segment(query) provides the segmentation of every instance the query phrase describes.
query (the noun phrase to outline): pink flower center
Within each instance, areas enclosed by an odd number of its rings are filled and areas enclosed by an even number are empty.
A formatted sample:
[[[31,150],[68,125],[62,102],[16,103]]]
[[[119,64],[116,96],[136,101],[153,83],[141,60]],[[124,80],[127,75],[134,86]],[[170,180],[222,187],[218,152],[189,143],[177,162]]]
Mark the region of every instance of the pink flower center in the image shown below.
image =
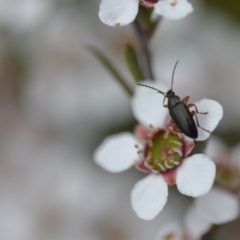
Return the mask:
[[[141,2],[140,3],[145,6],[148,7],[153,7],[155,3],[156,4],[159,0],[141,0]]]

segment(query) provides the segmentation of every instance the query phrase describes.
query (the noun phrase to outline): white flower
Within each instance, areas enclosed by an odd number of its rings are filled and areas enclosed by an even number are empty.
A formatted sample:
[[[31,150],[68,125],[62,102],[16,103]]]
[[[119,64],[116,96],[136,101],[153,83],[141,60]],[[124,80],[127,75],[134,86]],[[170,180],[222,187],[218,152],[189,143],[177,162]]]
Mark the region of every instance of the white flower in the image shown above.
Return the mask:
[[[49,15],[53,9],[54,3],[52,0],[24,0],[20,1],[12,0],[3,0],[1,1],[0,2],[0,23],[1,25],[5,25],[16,31],[21,31],[30,30],[36,27],[45,20],[48,15],[49,17]]]
[[[99,11],[99,16],[102,22],[110,26],[122,26],[131,23],[136,17],[138,11],[139,3],[147,7],[154,7],[154,13],[164,17],[164,18],[177,20],[183,18],[189,14],[193,11],[192,5],[186,0],[146,0],[102,0]]]
[[[151,174],[136,183],[131,194],[131,202],[134,210],[140,218],[147,220],[153,219],[163,208],[167,200],[168,194],[168,185],[176,184],[178,189],[181,193],[189,196],[196,197],[206,194],[212,186],[215,176],[215,165],[205,154],[197,154],[187,157],[193,148],[194,144],[192,139],[188,139],[182,134],[177,134],[166,128],[166,120],[168,116],[168,110],[161,106],[163,99],[162,95],[149,89],[137,86],[132,102],[132,106],[134,117],[143,125],[136,127],[136,135],[126,132],[107,137],[94,153],[94,159],[97,164],[106,170],[112,172],[121,172],[135,165],[138,169]],[[212,100],[205,99],[195,103],[200,111],[208,111],[208,113],[198,119],[201,126],[211,131],[215,128],[222,117],[223,113],[220,104]],[[167,92],[167,87],[160,83],[145,82],[143,83],[157,88]],[[199,129],[199,138],[203,140],[208,138],[210,134]],[[151,124],[158,128],[146,128]],[[138,152],[133,146],[137,147]]]
[[[195,200],[193,205],[189,209],[185,217],[185,229],[187,229],[188,235],[195,239],[197,239],[204,234],[210,229],[213,224],[223,224],[236,219],[239,215],[239,205],[237,197],[231,193],[223,189],[215,187],[210,190],[210,192],[205,195],[200,197]]]
[[[240,197],[240,144],[236,145],[233,149],[228,149],[226,145],[218,138],[212,136],[209,141],[205,151],[206,154],[211,157],[216,164],[217,168],[217,172],[215,181],[216,185],[217,185],[231,192],[237,196]]]
[[[202,235],[207,232],[210,227],[214,224],[223,224],[236,219],[239,217],[239,200],[238,200],[240,184],[239,173],[239,159],[240,146],[238,145],[229,151],[225,144],[219,139],[215,137],[211,137],[209,141],[205,152],[215,161],[217,170],[215,182],[216,186],[215,186],[205,195],[200,197],[195,200],[193,205],[188,211],[186,215],[185,221],[185,225],[189,235],[195,237]]]

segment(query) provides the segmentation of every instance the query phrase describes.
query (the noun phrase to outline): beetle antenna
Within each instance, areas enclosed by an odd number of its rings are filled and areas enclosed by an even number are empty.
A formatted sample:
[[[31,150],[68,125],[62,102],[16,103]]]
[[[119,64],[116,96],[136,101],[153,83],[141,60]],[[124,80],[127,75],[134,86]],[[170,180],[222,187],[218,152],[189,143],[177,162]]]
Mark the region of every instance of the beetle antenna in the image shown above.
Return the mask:
[[[179,62],[180,61],[177,61],[174,67],[172,75],[171,87],[171,91],[173,88],[173,81],[176,68]]]
[[[164,95],[164,96],[167,94],[153,87],[146,85],[137,83],[139,84],[136,85],[142,86],[155,90],[160,93]]]

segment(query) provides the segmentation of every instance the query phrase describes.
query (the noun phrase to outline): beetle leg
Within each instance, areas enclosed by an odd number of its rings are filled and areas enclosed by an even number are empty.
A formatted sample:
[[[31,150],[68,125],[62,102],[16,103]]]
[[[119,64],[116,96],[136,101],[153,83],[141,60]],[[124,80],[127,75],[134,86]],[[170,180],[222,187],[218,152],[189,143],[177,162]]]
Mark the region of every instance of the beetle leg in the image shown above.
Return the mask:
[[[181,101],[186,104],[188,101],[190,97],[189,96],[185,96],[187,97],[184,97]]]
[[[212,133],[210,131],[203,128],[199,125],[198,117],[197,116],[195,111],[192,111],[191,114],[193,116],[195,116],[197,124],[198,127],[207,132]]]
[[[202,114],[206,114],[209,112],[206,112],[202,113],[204,112],[199,112],[196,105],[192,103],[191,103],[186,106],[189,108],[190,108],[194,106],[195,107],[196,113]]]
[[[166,108],[168,108],[168,104],[165,104],[166,96],[164,96],[163,102],[163,106]]]
[[[173,131],[180,133],[181,133],[180,129],[175,125],[174,127],[173,125]]]

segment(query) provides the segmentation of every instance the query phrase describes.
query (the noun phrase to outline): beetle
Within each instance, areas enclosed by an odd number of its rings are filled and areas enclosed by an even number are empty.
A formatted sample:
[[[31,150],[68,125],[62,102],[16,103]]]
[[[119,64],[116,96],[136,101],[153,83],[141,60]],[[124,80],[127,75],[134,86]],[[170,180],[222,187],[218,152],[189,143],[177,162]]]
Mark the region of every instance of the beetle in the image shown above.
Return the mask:
[[[172,75],[171,88],[171,89],[166,92],[166,93],[159,90],[150,86],[138,83],[137,85],[147,87],[156,91],[164,96],[163,102],[163,106],[169,110],[169,113],[171,117],[171,122],[175,124],[173,128],[173,131],[177,132],[182,133],[189,137],[189,138],[196,139],[198,138],[198,131],[197,127],[198,127],[205,131],[210,132],[199,125],[199,122],[196,114],[206,114],[209,112],[199,112],[196,105],[192,103],[187,104],[188,101],[190,97],[188,96],[185,97],[181,100],[179,96],[176,95],[173,91],[173,83],[174,75],[177,65],[179,61],[177,61],[174,67]],[[195,111],[191,111],[188,109],[192,107],[195,107]],[[168,100],[167,104],[164,103],[167,98]],[[193,117],[195,116],[196,120],[196,124]]]

